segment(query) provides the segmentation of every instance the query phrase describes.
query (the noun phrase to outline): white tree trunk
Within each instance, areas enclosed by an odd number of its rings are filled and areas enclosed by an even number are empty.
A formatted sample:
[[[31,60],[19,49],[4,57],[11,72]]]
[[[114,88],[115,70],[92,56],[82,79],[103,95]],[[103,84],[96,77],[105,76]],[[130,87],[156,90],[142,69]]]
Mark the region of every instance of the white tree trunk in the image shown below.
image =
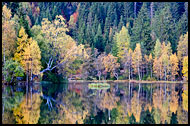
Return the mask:
[[[134,2],[134,16],[136,19],[136,6],[137,2]]]
[[[111,120],[110,115],[110,110],[108,109],[109,120]]]
[[[151,22],[151,27],[152,25],[153,14],[153,10],[154,2],[151,2],[150,8],[150,12]]]
[[[129,81],[130,79],[130,65],[129,67]]]
[[[141,80],[139,67],[138,66],[138,70],[139,80]]]

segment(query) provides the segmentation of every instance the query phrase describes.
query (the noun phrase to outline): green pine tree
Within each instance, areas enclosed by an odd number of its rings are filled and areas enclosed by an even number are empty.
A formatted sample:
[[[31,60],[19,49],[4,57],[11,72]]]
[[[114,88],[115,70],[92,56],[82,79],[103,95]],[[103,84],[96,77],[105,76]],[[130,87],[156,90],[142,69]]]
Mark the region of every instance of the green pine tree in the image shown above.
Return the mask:
[[[143,56],[145,54],[150,55],[148,54],[152,51],[155,44],[154,40],[153,42],[150,35],[151,33],[150,22],[150,18],[148,12],[147,6],[144,2],[139,13],[138,14],[138,15],[135,21],[134,20],[134,25],[132,31],[132,39],[131,46],[134,51],[136,43],[140,43],[141,45],[142,52]]]

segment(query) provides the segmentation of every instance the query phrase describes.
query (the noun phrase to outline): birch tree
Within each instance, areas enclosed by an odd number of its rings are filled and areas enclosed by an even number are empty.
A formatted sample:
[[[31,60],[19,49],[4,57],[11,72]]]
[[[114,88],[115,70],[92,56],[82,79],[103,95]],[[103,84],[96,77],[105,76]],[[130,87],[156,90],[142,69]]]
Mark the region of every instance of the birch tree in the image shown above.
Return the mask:
[[[8,6],[4,5],[2,9],[2,47],[3,61],[4,65],[6,61],[6,57],[7,58],[11,57],[14,53],[16,46],[16,42],[15,44],[16,38],[16,33],[14,25],[14,22],[11,17],[12,17],[11,10],[6,7]]]
[[[140,75],[141,69],[140,68],[142,64],[142,60],[141,47],[139,43],[138,44],[137,42],[136,47],[132,56],[132,65],[134,69],[134,72],[137,73],[138,73],[139,79],[140,80],[141,80],[141,76]]]

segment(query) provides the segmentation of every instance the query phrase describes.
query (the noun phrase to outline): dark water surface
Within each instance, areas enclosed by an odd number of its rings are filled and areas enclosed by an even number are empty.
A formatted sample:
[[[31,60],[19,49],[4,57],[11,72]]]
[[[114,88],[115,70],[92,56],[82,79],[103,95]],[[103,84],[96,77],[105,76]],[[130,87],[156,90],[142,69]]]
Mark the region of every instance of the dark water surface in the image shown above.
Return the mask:
[[[188,123],[188,84],[154,84],[114,83],[110,83],[110,88],[92,89],[88,88],[88,83],[80,83],[58,84],[47,84],[34,84],[26,86],[6,86],[2,88],[2,123],[5,124],[17,124],[15,123],[24,124],[71,124],[75,123],[84,124],[82,123],[89,124],[181,124]]]

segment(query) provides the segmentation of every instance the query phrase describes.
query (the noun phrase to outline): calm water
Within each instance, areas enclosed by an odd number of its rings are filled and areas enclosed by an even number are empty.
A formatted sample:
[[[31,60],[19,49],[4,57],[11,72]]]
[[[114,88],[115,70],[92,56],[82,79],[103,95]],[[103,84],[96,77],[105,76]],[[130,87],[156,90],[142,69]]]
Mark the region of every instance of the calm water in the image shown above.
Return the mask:
[[[152,123],[155,124],[188,123],[188,88],[187,84],[154,84],[114,83],[110,83],[110,88],[104,89],[88,89],[88,83],[70,83],[68,84],[34,84],[30,86],[12,86],[14,87],[7,86],[2,89],[2,121],[4,124],[8,123],[15,124],[15,123],[54,124],[58,123],[61,124],[75,123],[96,124],[148,124]]]

